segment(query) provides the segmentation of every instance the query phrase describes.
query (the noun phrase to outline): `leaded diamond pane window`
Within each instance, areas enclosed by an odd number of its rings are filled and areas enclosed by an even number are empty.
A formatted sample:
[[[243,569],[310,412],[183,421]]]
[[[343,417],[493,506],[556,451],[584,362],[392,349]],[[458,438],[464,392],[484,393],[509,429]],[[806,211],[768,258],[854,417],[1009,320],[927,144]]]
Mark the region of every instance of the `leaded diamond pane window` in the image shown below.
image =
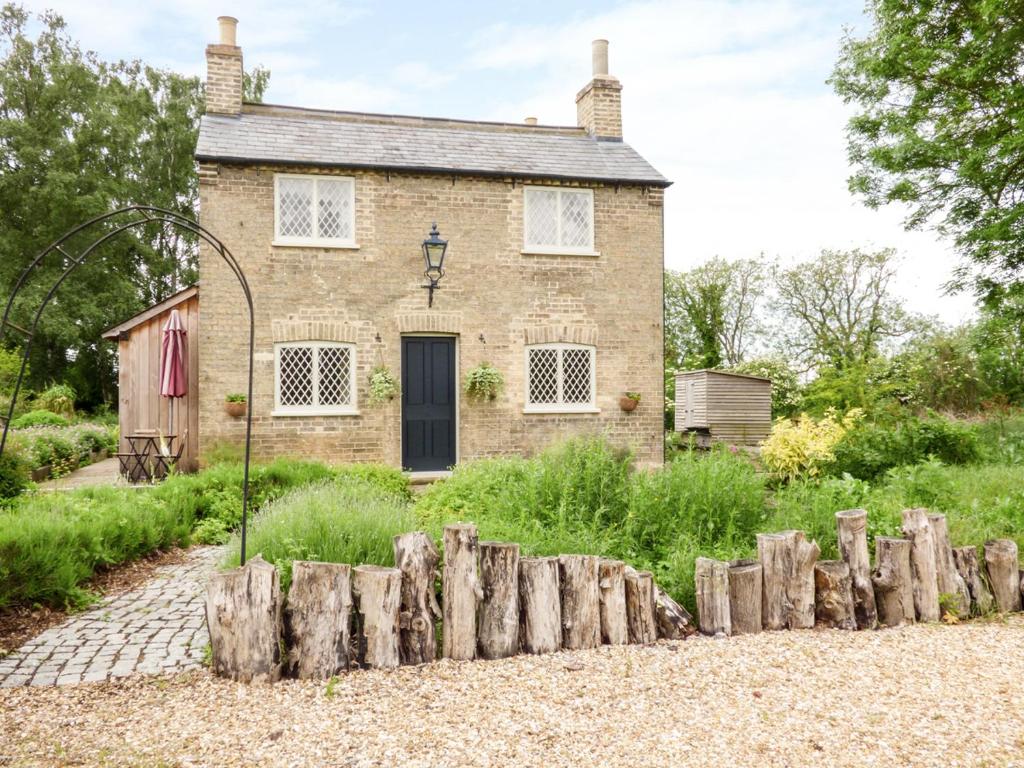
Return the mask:
[[[535,404],[554,404],[558,402],[558,350],[550,348],[529,349],[529,402]]]
[[[302,237],[307,238],[313,236],[312,204],[313,196],[313,180],[285,177],[280,179],[278,185],[278,223],[280,237]]]
[[[589,253],[593,251],[594,245],[593,196],[592,190],[565,189],[557,187],[527,187],[524,192],[524,238],[526,250],[532,248],[571,253]]]
[[[318,176],[302,176],[279,174],[275,177],[275,188],[276,242],[283,244],[349,246],[354,244],[354,180],[348,177]]]
[[[563,399],[564,403],[581,404],[588,404],[591,400],[591,350],[584,348],[569,348],[562,350],[562,367]]]
[[[594,408],[594,347],[568,344],[544,344],[527,347],[527,407],[539,410],[588,410]]]
[[[313,349],[306,347],[288,347],[280,349],[279,364],[279,395],[280,404],[286,406],[310,406],[314,404],[313,397]]]
[[[279,413],[336,413],[353,412],[355,404],[355,368],[354,349],[353,345],[328,342],[304,342],[294,344],[278,345],[276,359],[276,408]]]

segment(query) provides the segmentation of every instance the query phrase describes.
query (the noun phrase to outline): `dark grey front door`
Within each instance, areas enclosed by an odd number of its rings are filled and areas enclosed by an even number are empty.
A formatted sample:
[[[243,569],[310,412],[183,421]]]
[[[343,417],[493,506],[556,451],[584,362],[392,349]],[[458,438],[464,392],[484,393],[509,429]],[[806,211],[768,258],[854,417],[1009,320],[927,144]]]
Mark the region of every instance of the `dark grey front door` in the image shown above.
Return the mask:
[[[411,471],[433,471],[446,470],[455,463],[455,339],[448,337],[403,337],[402,342],[402,462],[405,469]]]

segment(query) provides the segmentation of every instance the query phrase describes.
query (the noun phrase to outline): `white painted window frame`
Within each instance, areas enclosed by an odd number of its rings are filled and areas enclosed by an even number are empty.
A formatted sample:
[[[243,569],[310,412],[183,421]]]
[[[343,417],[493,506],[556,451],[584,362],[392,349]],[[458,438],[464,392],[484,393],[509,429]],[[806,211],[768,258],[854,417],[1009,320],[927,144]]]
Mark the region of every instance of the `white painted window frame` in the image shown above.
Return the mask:
[[[594,212],[594,190],[588,188],[528,185],[523,187],[523,254],[546,255],[600,256],[594,247],[596,223]],[[561,241],[562,218],[562,192],[579,193],[584,193],[589,197],[590,207],[590,232],[589,245],[584,247],[570,247],[529,243],[527,239],[528,233],[527,221],[529,214],[530,196],[535,191],[557,192],[558,217],[557,221],[558,231],[558,240]]]
[[[308,340],[302,341],[279,342],[274,344],[274,410],[271,416],[317,416],[358,415],[357,369],[358,365],[356,344],[341,342]],[[312,371],[313,404],[307,406],[281,405],[281,351],[286,348],[314,348]],[[338,405],[326,406],[319,405],[319,350],[326,348],[348,348],[350,356],[349,371],[350,403]]]
[[[359,249],[355,238],[355,177],[320,174],[299,174],[277,173],[274,176],[274,239],[272,244],[276,246],[296,246]],[[281,236],[280,231],[280,196],[279,181],[286,178],[312,181],[313,191],[311,199],[311,213],[314,232],[319,232],[318,206],[319,198],[319,185],[321,181],[346,183],[348,187],[351,201],[349,220],[349,230],[352,234],[352,238],[323,238],[316,235],[309,237]]]
[[[600,409],[596,406],[596,347],[591,345],[557,342],[525,345],[524,360],[525,402],[523,412],[533,414],[599,413]],[[537,349],[558,349],[556,378],[557,386],[557,398],[559,402],[546,404],[531,403],[530,358],[530,351]],[[568,349],[581,349],[589,351],[590,359],[590,399],[588,403],[563,403],[564,372],[563,367],[563,352]]]

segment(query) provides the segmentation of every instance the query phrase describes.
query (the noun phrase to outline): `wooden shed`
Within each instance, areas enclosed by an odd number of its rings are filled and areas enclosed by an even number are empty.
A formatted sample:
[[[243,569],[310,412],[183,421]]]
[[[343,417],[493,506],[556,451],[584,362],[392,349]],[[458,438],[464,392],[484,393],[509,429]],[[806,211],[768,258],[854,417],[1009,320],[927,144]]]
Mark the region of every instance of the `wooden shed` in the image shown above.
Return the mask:
[[[757,445],[767,437],[771,427],[771,380],[764,378],[730,372],[706,369],[676,373],[675,431],[696,433],[702,442],[724,442],[743,445]]]
[[[172,310],[178,310],[187,332],[188,394],[174,400],[172,431],[178,438],[186,440],[181,461],[181,467],[187,470],[196,468],[198,455],[199,401],[198,382],[199,292],[198,285],[187,288],[103,333],[103,338],[118,342],[120,452],[128,452],[127,435],[154,431],[167,434],[170,400],[160,395],[159,382],[162,330]]]

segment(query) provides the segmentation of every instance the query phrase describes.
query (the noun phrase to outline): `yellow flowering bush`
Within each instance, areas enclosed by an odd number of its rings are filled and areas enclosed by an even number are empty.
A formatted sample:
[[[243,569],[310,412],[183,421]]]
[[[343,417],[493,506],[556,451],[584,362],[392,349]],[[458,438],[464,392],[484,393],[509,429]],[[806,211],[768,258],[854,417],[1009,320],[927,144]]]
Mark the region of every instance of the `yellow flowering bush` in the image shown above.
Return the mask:
[[[858,408],[852,409],[841,417],[835,409],[830,407],[819,420],[802,413],[798,419],[781,418],[776,420],[768,437],[761,447],[761,458],[767,468],[788,480],[804,475],[815,476],[823,466],[834,460],[833,450],[842,437],[863,417],[863,411]]]

